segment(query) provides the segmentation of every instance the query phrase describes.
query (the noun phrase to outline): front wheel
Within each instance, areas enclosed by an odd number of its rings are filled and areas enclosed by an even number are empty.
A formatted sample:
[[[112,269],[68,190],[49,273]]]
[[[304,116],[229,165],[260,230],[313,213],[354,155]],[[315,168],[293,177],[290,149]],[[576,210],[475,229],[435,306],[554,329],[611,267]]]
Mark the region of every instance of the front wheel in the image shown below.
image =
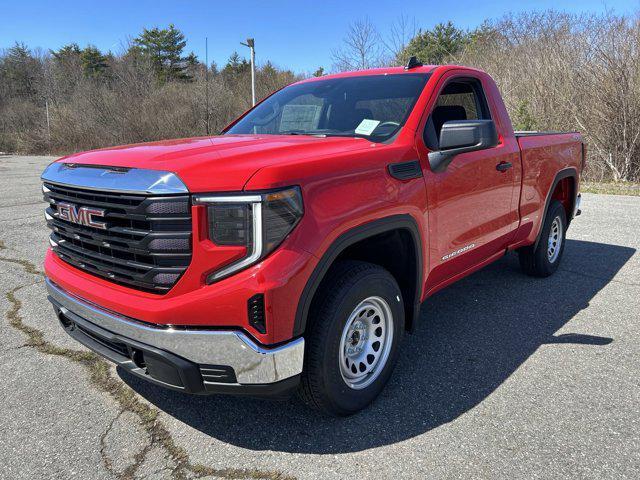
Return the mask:
[[[398,347],[404,331],[404,309],[401,292],[393,276],[386,270],[376,265],[363,262],[345,261],[333,266],[314,301],[308,321],[309,327],[306,337],[305,365],[299,391],[299,395],[305,403],[328,414],[335,415],[347,415],[355,413],[365,407],[377,397],[390,377],[399,352]]]
[[[564,250],[567,226],[567,219],[564,207],[561,202],[554,200],[550,205],[542,227],[540,239],[536,247],[527,247],[523,248],[518,251],[520,264],[523,271],[529,275],[540,277],[545,277],[549,276],[555,272],[559,266]]]

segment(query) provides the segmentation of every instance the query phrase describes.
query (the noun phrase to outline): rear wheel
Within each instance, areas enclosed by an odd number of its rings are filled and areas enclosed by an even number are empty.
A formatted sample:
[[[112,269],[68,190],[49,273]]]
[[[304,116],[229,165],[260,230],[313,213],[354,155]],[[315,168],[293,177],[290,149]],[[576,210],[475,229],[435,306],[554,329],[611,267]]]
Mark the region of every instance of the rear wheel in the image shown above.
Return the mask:
[[[401,291],[392,275],[384,269],[376,265],[363,262],[345,261],[333,266],[314,301],[308,322],[309,328],[306,337],[305,363],[299,394],[303,401],[312,407],[332,415],[348,415],[357,412],[373,401],[383,388],[390,376],[396,361],[404,328],[404,310]]]
[[[567,220],[564,207],[561,202],[554,200],[550,205],[542,227],[540,239],[536,247],[532,246],[523,248],[518,251],[519,255],[520,265],[524,272],[532,276],[545,277],[549,276],[555,272],[559,266],[564,250],[566,236]]]

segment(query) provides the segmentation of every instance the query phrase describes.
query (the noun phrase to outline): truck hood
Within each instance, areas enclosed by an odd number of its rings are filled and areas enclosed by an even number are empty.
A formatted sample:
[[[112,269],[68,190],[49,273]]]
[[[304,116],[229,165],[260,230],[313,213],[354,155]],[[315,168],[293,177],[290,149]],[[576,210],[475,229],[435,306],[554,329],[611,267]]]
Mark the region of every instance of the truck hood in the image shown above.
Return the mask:
[[[179,176],[191,192],[205,192],[242,190],[250,177],[263,167],[295,160],[328,156],[368,148],[371,144],[368,140],[361,138],[337,137],[323,137],[280,135],[225,135],[221,136],[193,138],[138,144],[108,148],[79,153],[62,158],[59,162],[114,167],[138,168],[173,172]]]

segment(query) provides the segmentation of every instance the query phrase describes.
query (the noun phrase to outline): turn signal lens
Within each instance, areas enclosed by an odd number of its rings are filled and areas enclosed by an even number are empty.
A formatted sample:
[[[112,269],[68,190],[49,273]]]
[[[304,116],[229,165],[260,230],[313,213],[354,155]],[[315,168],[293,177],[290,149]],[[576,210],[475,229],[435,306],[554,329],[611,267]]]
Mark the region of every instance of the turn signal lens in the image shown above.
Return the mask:
[[[263,215],[264,249],[266,254],[270,253],[282,242],[298,223],[303,213],[302,199],[298,188],[295,188],[287,190],[266,194],[263,201]]]

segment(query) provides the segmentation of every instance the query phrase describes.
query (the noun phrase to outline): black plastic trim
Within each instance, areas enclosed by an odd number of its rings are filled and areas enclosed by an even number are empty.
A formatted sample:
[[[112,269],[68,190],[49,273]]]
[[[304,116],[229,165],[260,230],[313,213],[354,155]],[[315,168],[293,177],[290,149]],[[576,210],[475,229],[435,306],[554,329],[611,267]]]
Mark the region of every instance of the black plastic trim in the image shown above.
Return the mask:
[[[260,293],[251,297],[247,302],[247,312],[250,325],[262,334],[266,334],[266,319],[264,301],[264,295]]]
[[[498,145],[499,139],[494,121],[489,119],[471,120],[449,121],[443,124],[440,134],[439,142],[440,150],[428,152],[428,159],[432,172],[437,173],[441,173],[445,171],[448,166],[453,160],[459,154],[492,148]]]
[[[293,330],[293,337],[301,336],[305,331],[307,319],[313,298],[325,275],[339,254],[352,244],[378,234],[394,230],[408,230],[412,236],[416,255],[416,267],[415,290],[412,311],[405,311],[409,324],[415,327],[416,321],[419,317],[420,299],[422,288],[423,259],[422,254],[422,238],[416,221],[408,213],[381,218],[353,228],[339,236],[331,245],[324,254],[308,280],[299,300]]]
[[[407,70],[423,66],[423,63],[418,60],[416,56],[411,56],[408,61],[404,68]]]
[[[63,329],[78,342],[135,376],[165,388],[190,394],[202,395],[215,394],[228,394],[275,398],[287,398],[294,392],[300,381],[300,375],[296,375],[281,381],[265,384],[238,384],[232,367],[220,365],[199,365],[174,354],[107,331],[70,312],[63,313],[54,300],[49,297]],[[173,377],[173,383],[156,379],[136,360],[134,352],[141,352],[147,363],[152,363],[157,372],[165,377]],[[214,384],[211,371],[217,372],[220,378]],[[116,343],[123,347],[113,348]],[[203,369],[205,373],[203,381]]]
[[[301,375],[296,375],[277,382],[266,384],[205,384],[205,394],[225,394],[258,397],[267,397],[271,399],[282,399],[290,397],[298,387]]]
[[[570,224],[573,210],[576,203],[578,192],[578,187],[577,183],[578,175],[577,170],[573,167],[569,167],[558,172],[547,194],[545,205],[540,227],[533,248],[537,248],[542,232],[542,225],[546,216],[552,197],[553,192],[560,181],[566,178],[574,178],[574,185],[573,200],[571,206],[570,213],[567,217],[567,227]]]
[[[153,383],[170,389],[190,393],[204,393],[204,386],[198,365],[183,358],[165,351],[110,332],[90,323],[72,312],[62,312],[50,296],[49,300],[54,304],[54,309],[64,330],[74,339],[96,353],[115,363],[124,369],[135,375]],[[154,364],[154,368],[167,372],[175,377],[175,382],[163,381],[149,374],[145,368],[135,361],[133,352],[142,352],[146,361],[151,360]],[[121,344],[127,349],[128,356],[123,355],[122,351],[113,348],[110,344]]]
[[[413,161],[408,161],[389,164],[388,167],[389,174],[394,178],[401,180],[408,180],[422,177],[423,175],[421,166],[419,160],[411,160]]]

